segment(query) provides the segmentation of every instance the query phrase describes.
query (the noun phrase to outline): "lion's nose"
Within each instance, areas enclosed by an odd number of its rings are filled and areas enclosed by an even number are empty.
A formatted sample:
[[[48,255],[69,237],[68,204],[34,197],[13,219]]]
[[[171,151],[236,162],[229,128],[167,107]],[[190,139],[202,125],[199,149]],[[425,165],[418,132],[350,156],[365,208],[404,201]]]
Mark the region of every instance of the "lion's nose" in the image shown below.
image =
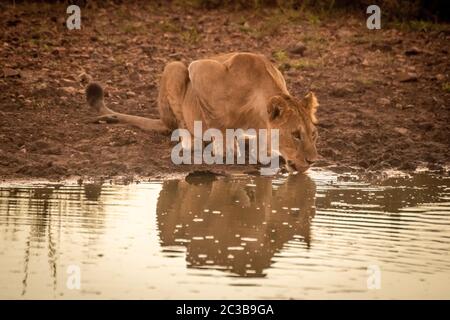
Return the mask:
[[[315,151],[306,154],[304,158],[305,158],[305,162],[310,166],[317,160],[318,156],[316,151],[314,150]]]

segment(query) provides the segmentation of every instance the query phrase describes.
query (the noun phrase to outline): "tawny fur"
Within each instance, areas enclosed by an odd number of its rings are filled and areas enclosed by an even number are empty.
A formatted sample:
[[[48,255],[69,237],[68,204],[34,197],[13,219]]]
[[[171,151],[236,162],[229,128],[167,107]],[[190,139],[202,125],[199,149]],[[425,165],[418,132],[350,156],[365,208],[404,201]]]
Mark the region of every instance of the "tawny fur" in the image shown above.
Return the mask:
[[[182,62],[172,62],[166,66],[162,75],[158,97],[158,107],[161,119],[150,119],[115,112],[104,105],[102,88],[97,83],[90,84],[86,90],[88,103],[106,119],[110,118],[136,126],[144,130],[163,131],[186,127],[193,134],[194,121],[202,121],[203,129],[214,128],[224,131],[228,129],[258,129],[275,128],[280,130],[280,154],[303,172],[317,157],[315,143],[317,132],[314,125],[317,121],[315,114],[318,106],[317,99],[313,93],[309,93],[302,99],[296,99],[289,94],[285,81],[280,71],[264,56],[251,53],[231,53],[194,61],[187,67]],[[300,138],[296,139],[297,131]]]

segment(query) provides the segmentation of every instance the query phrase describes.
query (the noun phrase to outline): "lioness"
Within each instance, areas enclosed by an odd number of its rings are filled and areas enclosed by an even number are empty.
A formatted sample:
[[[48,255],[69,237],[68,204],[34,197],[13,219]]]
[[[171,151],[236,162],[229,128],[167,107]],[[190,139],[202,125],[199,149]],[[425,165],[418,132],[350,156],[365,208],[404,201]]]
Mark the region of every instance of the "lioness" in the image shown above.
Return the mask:
[[[181,62],[171,62],[165,67],[161,80],[158,101],[160,120],[118,113],[106,107],[103,101],[103,89],[99,84],[91,83],[86,90],[88,104],[101,114],[100,118],[129,123],[142,129],[162,131],[186,128],[193,134],[194,121],[202,121],[203,130],[214,128],[224,131],[228,129],[266,129],[275,128],[280,130],[279,152],[285,160],[290,171],[305,172],[318,157],[315,144],[317,139],[316,119],[315,115],[318,105],[315,95],[311,91],[302,99],[297,99],[289,94],[282,73],[263,55],[249,53],[231,53],[194,61],[187,67]]]

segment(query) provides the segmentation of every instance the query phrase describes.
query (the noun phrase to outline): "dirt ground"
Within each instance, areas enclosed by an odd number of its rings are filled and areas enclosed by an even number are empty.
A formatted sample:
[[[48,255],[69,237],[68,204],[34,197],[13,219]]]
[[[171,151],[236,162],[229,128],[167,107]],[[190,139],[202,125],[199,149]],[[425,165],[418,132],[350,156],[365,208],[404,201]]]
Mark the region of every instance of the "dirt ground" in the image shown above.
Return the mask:
[[[418,27],[382,26],[382,30],[367,30],[364,16],[346,15],[324,17],[272,9],[265,11],[202,10],[188,7],[129,4],[123,5],[109,5],[82,8],[82,30],[68,30],[65,25],[66,7],[62,5],[0,5],[0,66],[0,177],[4,179],[38,177],[50,178],[130,175],[156,177],[197,169],[193,166],[176,166],[170,160],[171,141],[169,136],[156,133],[146,133],[126,125],[92,123],[93,113],[85,103],[84,88],[90,78],[105,85],[107,105],[117,111],[154,118],[158,117],[156,102],[159,78],[165,63],[178,59],[186,62],[213,54],[237,51],[260,52],[271,58],[284,73],[291,94],[301,96],[312,89],[320,101],[318,150],[322,157],[315,166],[370,171],[388,169],[413,170],[422,165],[439,171],[449,163],[450,102],[450,28],[446,25],[424,24]]]

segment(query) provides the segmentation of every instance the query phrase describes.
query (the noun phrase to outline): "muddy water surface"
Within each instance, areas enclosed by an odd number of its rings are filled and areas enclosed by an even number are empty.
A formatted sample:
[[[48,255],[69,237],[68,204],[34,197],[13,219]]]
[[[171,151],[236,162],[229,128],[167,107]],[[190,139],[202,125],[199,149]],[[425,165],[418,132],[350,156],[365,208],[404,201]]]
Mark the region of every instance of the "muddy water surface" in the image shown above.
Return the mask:
[[[203,178],[123,185],[113,184],[60,184],[3,182],[0,186],[0,298],[170,298],[219,299],[330,298],[450,298],[450,180],[448,176],[419,173],[409,177],[381,178],[367,182],[355,176],[313,171],[306,175],[273,178],[241,176],[230,178]],[[76,279],[80,280],[80,289],[73,288]]]

